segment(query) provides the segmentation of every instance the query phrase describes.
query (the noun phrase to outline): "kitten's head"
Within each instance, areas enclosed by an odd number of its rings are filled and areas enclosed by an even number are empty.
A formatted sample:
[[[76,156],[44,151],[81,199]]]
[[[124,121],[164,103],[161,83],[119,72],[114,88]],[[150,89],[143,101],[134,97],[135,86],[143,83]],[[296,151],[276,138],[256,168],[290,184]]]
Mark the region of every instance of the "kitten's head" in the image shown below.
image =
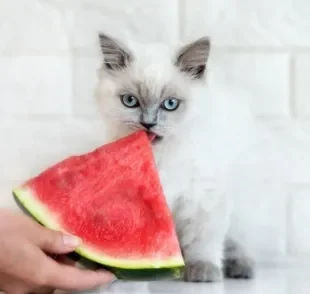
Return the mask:
[[[167,47],[147,46],[138,46],[134,49],[105,34],[99,34],[100,45],[103,56],[103,65],[99,73],[99,82],[96,93],[99,104],[100,110],[109,126],[113,128],[111,136],[119,137],[141,129],[145,130],[156,135],[154,142],[159,142],[182,132],[183,124],[190,115],[192,102],[191,89],[204,81],[207,60],[209,55],[210,43],[209,39],[205,37],[188,44],[172,50]]]

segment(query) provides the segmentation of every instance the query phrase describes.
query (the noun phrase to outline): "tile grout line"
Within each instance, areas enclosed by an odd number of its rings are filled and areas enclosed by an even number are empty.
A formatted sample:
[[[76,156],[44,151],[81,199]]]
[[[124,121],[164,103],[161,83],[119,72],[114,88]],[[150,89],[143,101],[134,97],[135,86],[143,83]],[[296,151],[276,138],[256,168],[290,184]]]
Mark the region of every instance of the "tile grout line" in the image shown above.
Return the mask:
[[[285,235],[286,233],[285,240],[285,256],[288,257],[291,255],[290,252],[290,241],[289,243],[291,232],[291,228],[290,224],[291,220],[290,219],[291,215],[291,211],[293,203],[291,195],[292,195],[291,187],[292,186],[288,185],[288,191],[286,194],[286,204],[285,209],[286,207],[285,216]]]
[[[224,45],[219,45],[215,44],[212,46],[218,50],[232,52],[232,53],[236,52],[247,53],[288,53],[292,52],[297,53],[310,53],[310,47],[289,46],[278,46],[280,47],[272,46],[237,46],[239,45],[234,46]]]
[[[76,115],[72,116],[71,114],[45,114],[39,115],[33,114],[28,116],[26,115],[21,115],[15,114],[17,115],[2,116],[0,120],[0,122],[18,122],[16,123],[28,122],[32,123],[33,122],[61,122],[76,121],[91,122],[89,123],[96,122],[100,122],[102,121],[98,118],[94,117],[90,115]]]
[[[288,191],[286,195],[286,218],[285,222],[286,228],[286,243],[285,254],[286,258],[295,258],[296,260],[300,260],[301,256],[300,257],[299,253],[292,249],[290,245],[290,241],[293,230],[292,225],[291,227],[292,219],[292,211],[294,210],[293,191],[297,191],[301,189],[310,188],[310,184],[307,182],[290,182],[292,183],[288,183],[287,188]]]
[[[71,77],[70,85],[71,89],[70,106],[70,110],[69,111],[72,118],[74,117],[74,102],[73,104],[75,94],[74,87],[74,61],[75,63],[74,56],[74,47],[73,34],[71,31],[71,15],[66,15],[71,12],[65,7],[62,7],[61,12],[65,21],[64,29],[67,36],[68,45],[69,49],[68,59],[70,60],[71,73],[70,77]]]
[[[296,93],[295,88],[295,57],[293,53],[290,57],[289,62],[289,69],[288,67],[289,73],[289,82],[288,80],[289,88],[289,93],[288,98],[289,96],[289,103],[288,101],[289,107],[289,112],[292,118],[295,119],[297,118],[297,112],[295,100]]]
[[[183,40],[184,36],[184,28],[182,20],[183,20],[185,15],[184,11],[185,7],[185,1],[183,0],[179,0],[178,3],[178,39],[179,41]]]
[[[76,47],[72,44],[72,38],[70,38],[70,46],[69,50],[65,49],[57,49],[49,52],[47,51],[36,50],[26,51],[13,50],[0,52],[0,58],[7,57],[69,57],[74,54],[81,56],[96,56],[96,54],[92,48],[88,48]],[[213,46],[214,50],[226,53],[237,54],[276,54],[291,53],[295,54],[304,53],[310,53],[310,47],[268,47],[260,46],[254,47],[248,46],[220,46],[215,44]],[[178,28],[179,41],[184,37],[184,28],[181,21],[179,21]],[[182,17],[183,13],[182,8],[180,8],[178,18]]]

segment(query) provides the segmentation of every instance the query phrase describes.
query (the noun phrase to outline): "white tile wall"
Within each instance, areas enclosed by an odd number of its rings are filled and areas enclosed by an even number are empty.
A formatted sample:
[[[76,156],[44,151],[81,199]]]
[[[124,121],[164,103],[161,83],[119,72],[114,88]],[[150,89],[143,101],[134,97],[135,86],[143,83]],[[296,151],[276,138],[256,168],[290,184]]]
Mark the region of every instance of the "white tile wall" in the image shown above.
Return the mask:
[[[309,78],[308,74],[310,70],[310,54],[301,54],[296,57],[294,66],[295,74],[295,88],[294,86],[295,92],[296,101],[295,110],[297,115],[302,118],[310,120],[310,87]]]
[[[214,45],[209,65],[213,70],[213,79],[218,80],[237,97],[241,95],[249,101],[255,124],[247,126],[250,145],[236,164],[233,177],[236,181],[234,192],[238,200],[237,222],[246,231],[244,236],[253,246],[260,261],[294,258],[298,260],[310,260],[310,236],[307,228],[310,206],[310,82],[310,6],[307,0],[290,1],[286,0],[172,0],[168,1],[120,0],[0,0],[0,178],[0,205],[14,207],[10,192],[15,185],[52,163],[72,153],[87,151],[100,143],[103,127],[98,121],[92,93],[99,61],[95,45],[97,31],[103,30],[144,41],[162,41],[167,42],[194,38],[206,33],[212,37]]]
[[[71,114],[72,103],[71,99],[72,95],[72,66],[69,58],[61,56],[21,56],[16,55],[14,56],[0,56],[0,77],[1,75],[0,85],[2,100],[6,102],[1,104],[0,115],[7,116],[14,114],[19,115],[43,114],[41,115],[60,114]]]
[[[94,97],[94,94],[93,96],[95,84],[97,80],[97,68],[101,65],[101,61],[96,54],[91,54],[75,53],[73,60],[73,74],[72,72],[73,80],[73,98],[74,96],[73,105],[73,111],[75,115],[88,117],[90,118],[97,117],[98,114]]]
[[[213,37],[216,44],[223,46],[242,47],[252,47],[263,46],[282,48],[280,47],[303,46],[309,46],[310,21],[309,19],[310,7],[308,2],[304,0],[297,1],[283,0],[265,0],[259,1],[249,0],[221,0],[217,1],[211,0],[185,0],[185,4],[183,12],[185,22],[183,36],[189,37],[203,33],[208,33]]]
[[[288,240],[288,249],[290,254],[297,254],[302,256],[309,253],[310,241],[310,235],[307,224],[308,224],[310,220],[310,216],[308,206],[309,201],[310,185],[303,185],[305,186],[295,187],[290,195],[289,201],[290,207],[288,218],[288,231],[292,238],[293,239]]]
[[[138,40],[149,41],[168,41],[172,39],[176,40],[178,37],[178,5],[179,1],[175,0],[165,1],[167,0],[148,1],[146,4],[140,0],[131,0],[130,4],[124,0],[108,1],[89,0],[91,1],[72,1],[73,6],[67,6],[71,16],[70,20],[70,31],[72,32],[73,44],[75,48],[92,50],[97,43],[96,32],[103,29],[117,35],[125,36],[130,38],[133,37]]]
[[[289,80],[290,76],[289,69],[289,64],[290,57],[288,53],[278,53],[236,52],[232,53],[223,51],[217,52],[213,48],[213,54],[210,63],[216,79],[220,78],[222,82],[228,90],[231,86],[235,89],[242,90],[243,94],[249,95],[253,113],[257,117],[264,116],[288,117],[290,113],[290,85]]]

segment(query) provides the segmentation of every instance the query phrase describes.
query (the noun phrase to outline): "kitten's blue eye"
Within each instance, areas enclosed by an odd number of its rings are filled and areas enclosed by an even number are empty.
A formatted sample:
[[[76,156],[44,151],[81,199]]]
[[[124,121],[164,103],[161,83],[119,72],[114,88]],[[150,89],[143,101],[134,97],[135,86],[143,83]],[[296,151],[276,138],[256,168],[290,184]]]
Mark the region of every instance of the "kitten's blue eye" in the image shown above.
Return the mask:
[[[139,106],[139,104],[138,100],[135,96],[126,94],[121,96],[121,100],[124,105],[129,108],[134,108]]]
[[[172,98],[164,100],[162,104],[162,108],[168,111],[172,111],[176,110],[179,106],[180,102],[178,99],[174,98]]]

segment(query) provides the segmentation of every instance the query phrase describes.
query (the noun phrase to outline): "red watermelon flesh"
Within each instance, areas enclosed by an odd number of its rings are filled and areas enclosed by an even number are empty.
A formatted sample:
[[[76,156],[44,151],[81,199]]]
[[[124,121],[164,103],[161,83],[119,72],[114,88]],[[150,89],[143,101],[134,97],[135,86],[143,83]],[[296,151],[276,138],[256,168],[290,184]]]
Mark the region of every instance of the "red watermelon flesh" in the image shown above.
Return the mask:
[[[180,267],[184,264],[171,213],[166,202],[153,156],[152,147],[146,132],[140,131],[126,137],[105,145],[89,153],[70,157],[49,168],[13,191],[14,195],[22,206],[36,219],[45,226],[79,236],[83,243],[77,250],[79,254],[98,263],[108,266],[131,269]]]

